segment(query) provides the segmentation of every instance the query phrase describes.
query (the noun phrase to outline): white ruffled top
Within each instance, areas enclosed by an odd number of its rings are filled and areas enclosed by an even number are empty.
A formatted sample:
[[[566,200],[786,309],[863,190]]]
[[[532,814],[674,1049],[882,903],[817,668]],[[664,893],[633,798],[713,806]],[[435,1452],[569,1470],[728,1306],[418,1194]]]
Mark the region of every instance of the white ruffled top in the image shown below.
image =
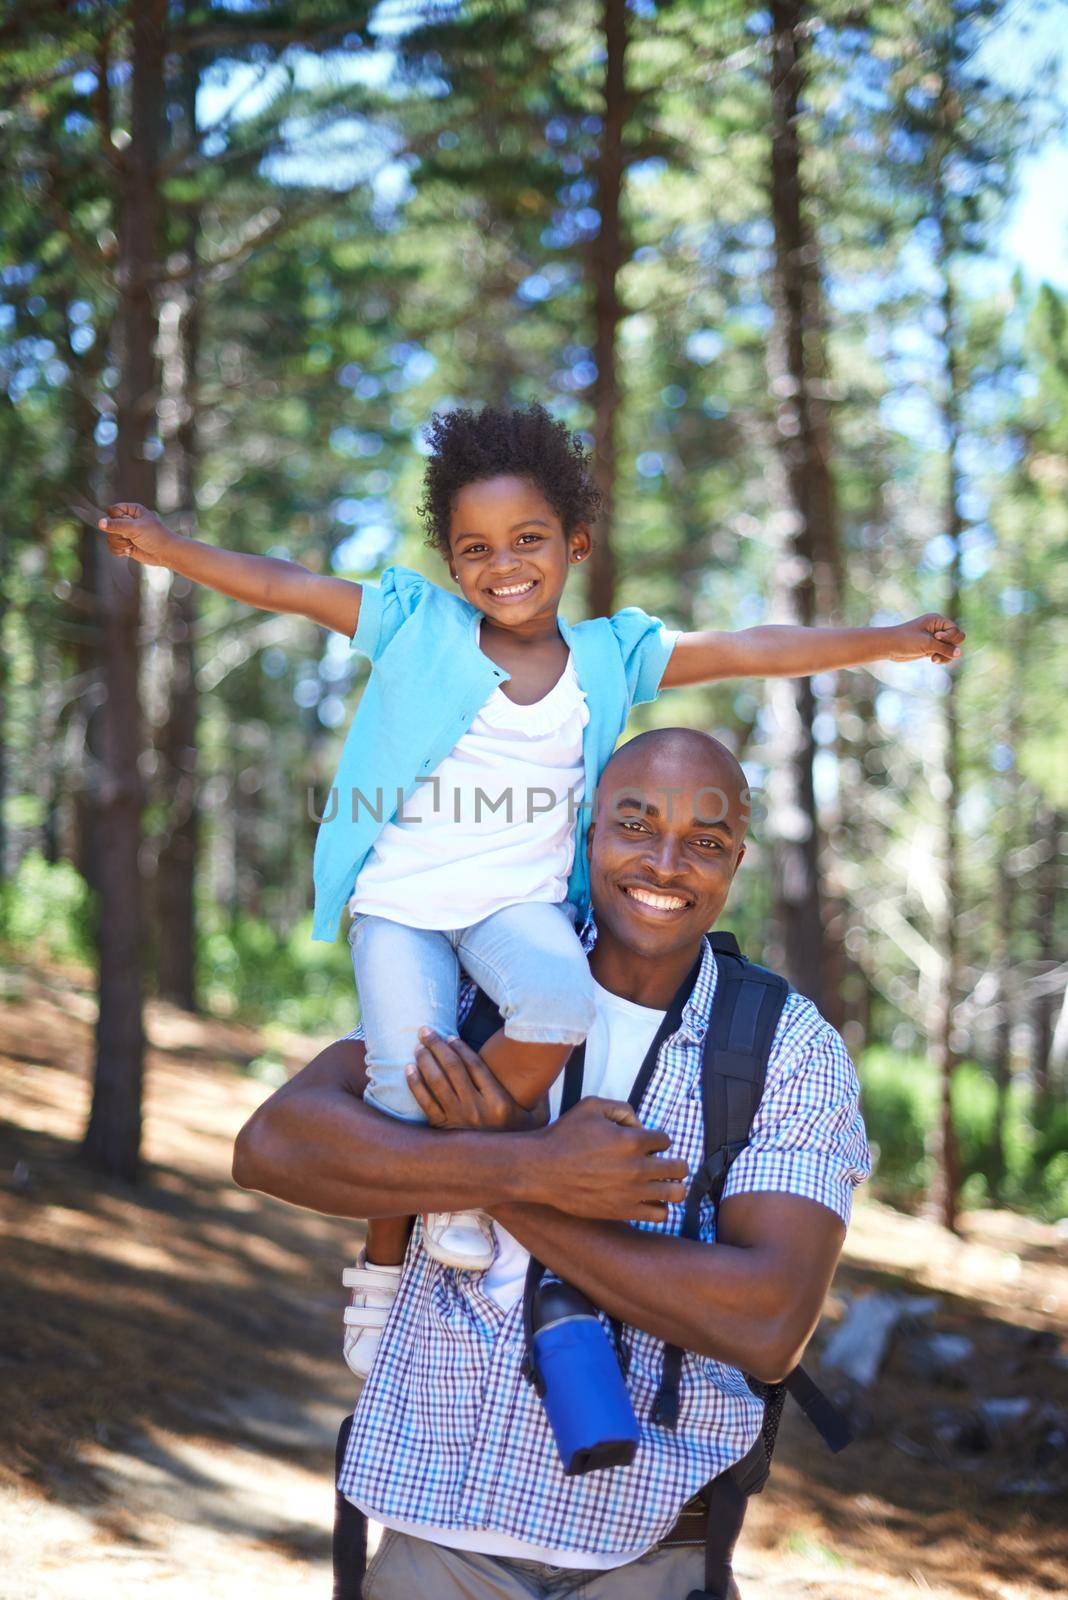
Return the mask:
[[[583,792],[582,738],[590,714],[570,653],[562,676],[541,700],[526,706],[511,701],[498,684],[449,755],[429,778],[420,780],[398,817],[383,827],[357,879],[349,911],[372,914],[425,930],[467,927],[507,906],[528,901],[563,902],[573,860],[576,819]]]

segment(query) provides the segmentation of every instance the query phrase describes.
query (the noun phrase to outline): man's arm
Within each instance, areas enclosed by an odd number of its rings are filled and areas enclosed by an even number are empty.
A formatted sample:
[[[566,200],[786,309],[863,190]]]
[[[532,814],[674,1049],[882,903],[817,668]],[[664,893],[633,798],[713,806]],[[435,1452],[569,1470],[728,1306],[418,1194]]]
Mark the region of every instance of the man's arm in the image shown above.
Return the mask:
[[[155,513],[136,503],[113,504],[101,524],[112,554],[128,557],[142,564],[162,566],[225,595],[267,611],[300,615],[351,638],[356,631],[361,601],[361,585],[348,580],[317,574],[292,561],[231,551],[174,533],[163,524]]]
[[[846,1227],[834,1210],[814,1200],[778,1191],[729,1195],[719,1208],[716,1243],[693,1241],[569,1215],[559,1198],[551,1206],[505,1203],[491,1207],[495,1218],[548,1267],[579,1287],[603,1310],[666,1341],[741,1368],[766,1381],[776,1381],[794,1368],[815,1326],[844,1241]],[[430,1123],[438,1127],[478,1126],[501,1097],[508,1098],[479,1057],[462,1042],[424,1035],[427,1043],[417,1051],[412,1092]]]
[[[232,1175],[240,1187],[258,1189],[294,1204],[324,1213],[357,1218],[402,1215],[425,1209],[462,1209],[499,1202],[526,1190],[519,1180],[519,1134],[490,1136],[480,1132],[462,1132],[446,1137],[365,1108],[362,1098],[366,1082],[364,1042],[345,1039],[332,1044],[259,1107],[237,1135]]]
[[[493,1216],[549,1268],[576,1285],[602,1310],[667,1342],[742,1369],[767,1382],[779,1381],[796,1366],[814,1329],[845,1238],[846,1228],[836,1214],[816,1202],[785,1194],[736,1195],[723,1203],[716,1243],[684,1240],[618,1224],[570,1217],[545,1207],[508,1204],[492,1207]]]
[[[733,632],[714,631],[683,633],[676,642],[661,681],[661,688],[679,687],[732,678],[749,677],[796,677],[887,660],[904,661],[926,658],[945,665],[960,656],[965,634],[952,620],[933,612],[905,623],[883,627],[851,628],[810,628],[788,625],[766,625]]]
[[[578,1214],[606,1218],[662,1220],[668,1204],[684,1197],[685,1163],[663,1159],[667,1136],[641,1127],[628,1108],[591,1097],[550,1128],[522,1132],[506,1131],[525,1115],[502,1091],[491,1108],[480,1111],[480,1127],[447,1132],[390,1118],[364,1105],[364,1044],[345,1039],[332,1044],[258,1109],[238,1134],[232,1174],[238,1184],[323,1213],[356,1218],[388,1217],[429,1210],[461,1210],[518,1201],[565,1206]]]

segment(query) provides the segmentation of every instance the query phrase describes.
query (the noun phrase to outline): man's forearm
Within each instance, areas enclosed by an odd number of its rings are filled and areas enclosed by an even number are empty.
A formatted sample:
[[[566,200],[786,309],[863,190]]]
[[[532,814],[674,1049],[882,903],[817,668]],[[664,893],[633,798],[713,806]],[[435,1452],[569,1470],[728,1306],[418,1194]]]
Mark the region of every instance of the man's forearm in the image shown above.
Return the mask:
[[[575,1214],[661,1221],[669,1204],[684,1198],[685,1163],[665,1156],[668,1140],[659,1132],[642,1128],[627,1108],[591,1096],[554,1125],[516,1132],[530,1119],[484,1070],[484,1083],[468,1107],[478,1118],[454,1119],[453,1131],[391,1119],[364,1105],[365,1049],[362,1041],[338,1040],[260,1106],[237,1136],[232,1173],[237,1183],[319,1211],[346,1216],[389,1217],[417,1211],[461,1210],[514,1202],[561,1205]]]
[[[531,1136],[517,1133],[444,1132],[386,1117],[363,1104],[356,1094],[328,1086],[287,1100],[284,1090],[258,1111],[238,1136],[233,1167],[235,1182],[316,1211],[355,1218],[387,1217],[429,1210],[456,1210],[491,1206],[530,1193],[522,1178],[530,1163],[521,1141]]]
[[[765,1255],[754,1249],[686,1240],[617,1223],[570,1217],[546,1207],[507,1203],[494,1209],[494,1217],[551,1270],[575,1284],[603,1311],[664,1341],[737,1367],[774,1382],[791,1370],[811,1332],[812,1317],[802,1312]]]

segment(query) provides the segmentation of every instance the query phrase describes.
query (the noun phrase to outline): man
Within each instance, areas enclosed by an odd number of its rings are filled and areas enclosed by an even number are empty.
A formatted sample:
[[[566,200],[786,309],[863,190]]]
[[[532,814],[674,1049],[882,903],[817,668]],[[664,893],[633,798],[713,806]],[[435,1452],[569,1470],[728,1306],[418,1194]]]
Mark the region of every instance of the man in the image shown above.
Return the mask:
[[[586,1047],[585,1099],[558,1121],[534,1130],[467,1046],[430,1037],[418,1056],[412,1087],[435,1128],[384,1119],[362,1105],[362,1046],[342,1040],[260,1108],[237,1140],[235,1180],[321,1211],[356,1217],[483,1206],[498,1225],[498,1257],[487,1275],[451,1273],[413,1246],[387,1333],[357,1409],[339,1481],[342,1492],[387,1529],[365,1579],[365,1600],[503,1600],[580,1594],[587,1600],[680,1600],[703,1583],[701,1547],[667,1542],[682,1508],[703,1485],[745,1455],[759,1434],[763,1411],[741,1373],[776,1382],[795,1366],[812,1332],[844,1240],[853,1188],[869,1171],[856,1078],[841,1040],[808,1001],[791,991],[777,1029],[751,1142],[731,1168],[719,1213],[703,1215],[701,1240],[678,1238],[686,1176],[702,1159],[701,1055],[716,988],[716,964],[704,933],[716,923],[745,850],[748,792],[740,766],[723,746],[704,734],[678,728],[641,735],[617,752],[603,774],[588,843],[595,927],[586,930],[599,1013]],[[528,1250],[624,1324],[630,1355],[627,1383],[643,1435],[632,1466],[565,1478],[539,1399],[523,1377],[521,1294]],[[676,1429],[650,1421],[666,1342],[685,1350]],[[683,998],[681,1022],[660,1044],[637,1120],[624,1100],[671,1002]]]

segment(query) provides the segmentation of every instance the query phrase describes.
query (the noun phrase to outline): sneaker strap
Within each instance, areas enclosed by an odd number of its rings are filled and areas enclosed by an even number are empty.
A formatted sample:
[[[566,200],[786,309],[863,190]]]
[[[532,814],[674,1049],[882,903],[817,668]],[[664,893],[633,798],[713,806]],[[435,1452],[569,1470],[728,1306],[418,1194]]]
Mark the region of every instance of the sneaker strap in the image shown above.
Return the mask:
[[[344,1308],[343,1321],[345,1325],[362,1328],[383,1328],[391,1314],[392,1306],[379,1307],[363,1304],[365,1305],[350,1305]]]

